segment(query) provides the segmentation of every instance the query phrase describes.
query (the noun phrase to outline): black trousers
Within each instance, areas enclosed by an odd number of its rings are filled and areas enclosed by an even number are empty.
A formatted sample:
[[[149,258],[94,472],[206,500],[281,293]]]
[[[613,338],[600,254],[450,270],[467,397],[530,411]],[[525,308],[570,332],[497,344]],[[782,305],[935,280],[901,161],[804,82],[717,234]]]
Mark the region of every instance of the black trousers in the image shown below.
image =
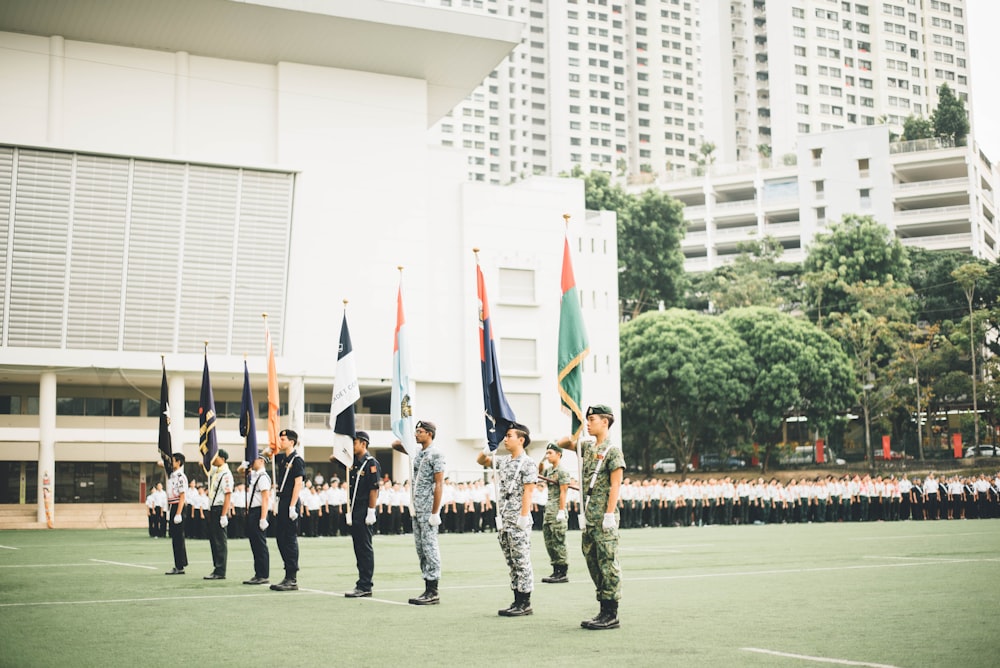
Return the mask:
[[[295,580],[299,568],[298,562],[299,552],[297,538],[299,518],[293,522],[288,516],[289,506],[289,499],[279,499],[278,513],[276,519],[275,535],[278,548],[284,564],[285,578]]]
[[[207,532],[212,554],[213,564],[213,574],[218,575],[225,576],[226,572],[228,553],[227,531],[220,524],[220,520],[222,516],[222,505],[211,507],[208,521]]]
[[[373,588],[374,554],[372,541],[374,525],[370,527],[364,523],[366,510],[359,514],[355,513],[352,518],[351,532],[358,571],[358,579],[356,583],[356,588],[365,591],[369,591]]]
[[[254,577],[265,579],[269,578],[269,552],[265,532],[260,529],[259,524],[261,517],[261,507],[250,508],[246,518],[245,531],[250,544],[254,562]]]
[[[187,566],[188,562],[186,552],[183,513],[181,514],[182,518],[182,523],[178,524],[173,524],[173,519],[176,514],[178,505],[176,503],[169,505],[169,530],[172,541],[172,545],[174,561],[174,567],[179,570],[183,570]]]

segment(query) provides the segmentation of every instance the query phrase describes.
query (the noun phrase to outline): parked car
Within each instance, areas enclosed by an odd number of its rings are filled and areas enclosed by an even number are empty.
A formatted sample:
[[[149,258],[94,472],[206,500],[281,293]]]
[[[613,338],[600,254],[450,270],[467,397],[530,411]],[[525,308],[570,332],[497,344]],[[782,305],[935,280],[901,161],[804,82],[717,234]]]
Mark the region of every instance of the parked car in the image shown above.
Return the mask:
[[[727,458],[725,464],[726,468],[731,469],[741,469],[746,468],[747,464],[746,460],[740,457],[731,456]]]
[[[675,458],[663,458],[654,463],[653,468],[653,472],[664,473],[673,473],[677,471],[677,464]]]
[[[895,461],[906,459],[912,459],[912,457],[901,452],[890,450],[890,460]],[[874,453],[874,459],[877,461],[885,461],[884,451],[881,448],[877,448]]]
[[[967,448],[964,454],[965,459],[966,458],[987,456],[991,457],[1000,456],[1000,447],[989,445],[981,445],[977,446],[971,446]]]

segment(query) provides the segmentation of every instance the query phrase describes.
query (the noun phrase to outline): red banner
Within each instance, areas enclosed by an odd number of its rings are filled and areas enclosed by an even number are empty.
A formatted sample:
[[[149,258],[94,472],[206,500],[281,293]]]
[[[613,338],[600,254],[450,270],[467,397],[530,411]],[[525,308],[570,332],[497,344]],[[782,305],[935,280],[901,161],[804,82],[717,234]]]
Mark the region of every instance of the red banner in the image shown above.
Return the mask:
[[[962,444],[962,437],[961,433],[953,433],[952,436],[953,449],[954,453],[954,458],[958,459],[962,458],[963,451]]]
[[[890,435],[882,435],[882,443],[883,459],[888,462],[891,458],[890,439]]]
[[[824,439],[820,438],[821,439],[817,439],[815,446],[815,458],[817,464],[823,464],[825,460],[824,445]]]

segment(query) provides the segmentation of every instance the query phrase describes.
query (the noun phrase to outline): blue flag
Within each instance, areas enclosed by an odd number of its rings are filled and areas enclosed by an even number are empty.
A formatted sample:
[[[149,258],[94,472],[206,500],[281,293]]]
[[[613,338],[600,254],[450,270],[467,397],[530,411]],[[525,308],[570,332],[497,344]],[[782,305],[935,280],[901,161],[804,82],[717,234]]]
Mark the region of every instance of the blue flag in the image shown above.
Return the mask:
[[[331,419],[333,423],[334,439],[333,456],[349,470],[353,463],[353,443],[355,432],[355,413],[354,404],[360,397],[360,390],[349,330],[345,311],[342,322],[331,406]]]
[[[397,319],[394,340],[393,363],[393,374],[390,401],[390,414],[391,430],[400,441],[409,456],[414,456],[418,450],[414,434],[413,405],[413,393],[409,375],[409,364],[407,338],[407,328],[404,314],[400,281],[400,285],[397,294]]]
[[[211,466],[212,461],[218,453],[218,445],[216,429],[216,415],[213,392],[210,381],[209,370],[206,353],[205,358],[201,391],[198,410],[199,418],[199,449],[202,455],[202,464],[206,474]]]
[[[248,370],[246,361],[244,361],[244,380],[239,427],[241,436],[245,438],[245,453],[244,458],[250,466],[259,456],[258,450],[254,400],[253,400]],[[249,466],[246,473],[249,477]]]
[[[484,410],[487,441],[491,450],[495,451],[505,436],[510,424],[517,421],[514,413],[507,401],[503,392],[491,325],[490,315],[483,274],[477,261],[477,289],[479,301],[481,367],[484,401]]]

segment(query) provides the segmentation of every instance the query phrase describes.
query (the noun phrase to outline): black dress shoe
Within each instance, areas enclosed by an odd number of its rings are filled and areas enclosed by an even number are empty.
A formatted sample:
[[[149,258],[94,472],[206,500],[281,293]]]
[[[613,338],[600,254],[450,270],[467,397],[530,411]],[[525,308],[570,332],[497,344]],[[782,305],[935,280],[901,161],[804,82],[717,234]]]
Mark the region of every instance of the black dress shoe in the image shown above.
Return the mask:
[[[248,580],[244,581],[243,580],[243,584],[250,585],[257,585],[268,584],[270,581],[266,578],[262,578],[254,577]]]
[[[204,577],[203,579],[208,580],[224,580],[226,576],[213,573],[209,575]]]
[[[174,575],[185,574],[185,570],[181,569],[174,568],[164,574],[167,575]]]
[[[362,590],[357,588],[353,590],[344,594],[345,598],[355,598],[372,597],[372,590]]]
[[[279,583],[270,585],[270,589],[276,591],[294,591],[298,590],[297,581],[286,578]]]

